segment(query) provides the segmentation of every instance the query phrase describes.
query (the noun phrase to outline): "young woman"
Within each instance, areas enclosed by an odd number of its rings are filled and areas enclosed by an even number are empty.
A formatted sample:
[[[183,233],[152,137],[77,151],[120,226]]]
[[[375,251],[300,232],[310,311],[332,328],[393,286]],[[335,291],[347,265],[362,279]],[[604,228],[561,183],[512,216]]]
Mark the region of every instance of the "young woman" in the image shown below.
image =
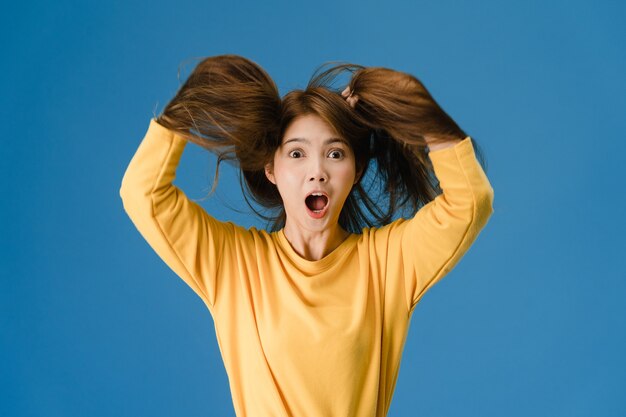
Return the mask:
[[[316,73],[304,90],[291,91],[281,98],[273,81],[262,68],[250,60],[236,55],[219,55],[202,60],[160,116],[153,118],[125,173],[120,192],[125,210],[138,230],[165,263],[193,289],[211,312],[237,416],[385,416],[390,405],[412,312],[423,294],[459,263],[493,213],[494,192],[478,160],[474,141],[440,108],[419,80],[408,74],[384,68],[341,64]],[[269,231],[218,221],[171,183],[188,140],[220,155],[217,161],[230,160],[239,166],[244,193],[270,212],[256,213],[271,221]],[[348,86],[341,92],[330,87],[334,77],[346,71],[353,73]]]

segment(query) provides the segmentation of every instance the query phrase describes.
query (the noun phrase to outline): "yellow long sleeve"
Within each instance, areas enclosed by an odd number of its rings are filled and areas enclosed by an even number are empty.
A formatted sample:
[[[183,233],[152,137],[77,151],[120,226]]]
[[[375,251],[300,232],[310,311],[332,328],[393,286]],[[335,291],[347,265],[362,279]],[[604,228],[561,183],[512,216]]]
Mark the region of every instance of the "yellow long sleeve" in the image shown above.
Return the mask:
[[[176,170],[187,141],[151,119],[147,132],[125,172],[120,189],[120,195],[126,212],[138,230],[163,261],[197,293],[209,308],[213,306],[216,288],[215,278],[218,273],[221,250],[230,235],[225,231],[234,227],[231,223],[220,222],[208,214],[202,207],[188,199],[184,192],[171,183],[175,180]]]
[[[397,263],[402,264],[406,288],[407,306],[411,311],[424,294],[456,265],[474,242],[493,212],[494,191],[476,157],[469,136],[460,142],[450,147],[428,153],[443,193],[421,208],[412,219],[406,221],[402,219],[390,226],[392,238],[392,254],[397,256]],[[393,233],[401,233],[400,240],[394,238]]]

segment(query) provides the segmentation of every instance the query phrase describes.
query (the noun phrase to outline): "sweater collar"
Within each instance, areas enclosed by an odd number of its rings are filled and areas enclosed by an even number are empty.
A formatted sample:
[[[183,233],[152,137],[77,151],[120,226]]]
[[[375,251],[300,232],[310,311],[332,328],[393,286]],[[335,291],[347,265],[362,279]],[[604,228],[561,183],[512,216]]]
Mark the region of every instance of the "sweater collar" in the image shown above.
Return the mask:
[[[361,235],[357,234],[351,234],[339,245],[331,252],[321,259],[313,261],[305,259],[295,251],[284,234],[284,228],[278,231],[273,233],[276,241],[280,247],[281,251],[288,257],[292,264],[306,274],[314,274],[322,272],[328,269],[345,255],[347,251],[354,248],[357,241]]]

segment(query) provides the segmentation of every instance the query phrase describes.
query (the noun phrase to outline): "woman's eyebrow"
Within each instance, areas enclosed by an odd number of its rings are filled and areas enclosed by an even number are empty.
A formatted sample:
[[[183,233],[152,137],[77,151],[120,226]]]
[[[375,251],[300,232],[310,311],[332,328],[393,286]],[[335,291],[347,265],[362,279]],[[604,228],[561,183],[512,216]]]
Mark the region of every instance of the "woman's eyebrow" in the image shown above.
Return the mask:
[[[326,144],[330,144],[339,142],[343,143],[348,146],[349,146],[349,144],[345,139],[337,137],[333,137],[328,139],[323,143]],[[312,143],[308,139],[304,138],[291,138],[282,143],[285,145],[291,142],[303,142],[308,144]]]

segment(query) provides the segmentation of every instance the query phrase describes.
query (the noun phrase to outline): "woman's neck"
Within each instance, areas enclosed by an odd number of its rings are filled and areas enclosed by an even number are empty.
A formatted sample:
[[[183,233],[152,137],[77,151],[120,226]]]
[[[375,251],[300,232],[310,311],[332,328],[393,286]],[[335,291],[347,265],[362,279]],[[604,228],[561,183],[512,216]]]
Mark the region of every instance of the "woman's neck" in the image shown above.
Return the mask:
[[[292,227],[287,223],[283,231],[285,236],[296,253],[305,259],[312,261],[320,260],[329,254],[341,244],[351,234],[337,225],[333,228],[327,229],[320,231],[315,231],[303,230],[302,228]]]

